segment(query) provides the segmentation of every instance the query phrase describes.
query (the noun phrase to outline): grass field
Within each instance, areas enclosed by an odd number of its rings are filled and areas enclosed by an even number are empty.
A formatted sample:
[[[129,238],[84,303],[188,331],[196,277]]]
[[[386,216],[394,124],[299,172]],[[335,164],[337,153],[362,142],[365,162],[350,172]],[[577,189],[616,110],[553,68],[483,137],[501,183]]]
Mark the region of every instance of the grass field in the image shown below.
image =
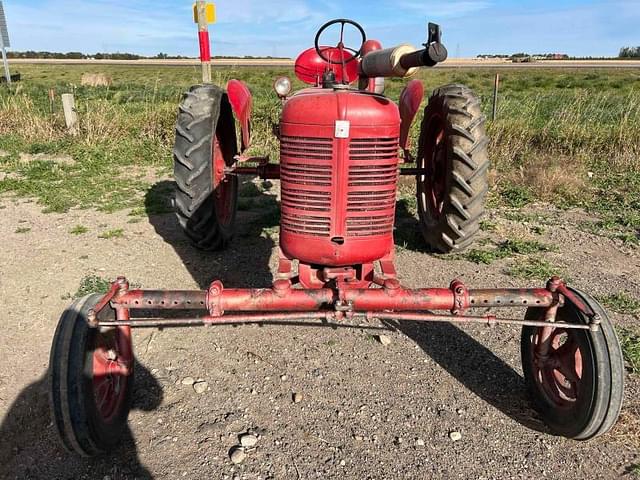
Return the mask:
[[[94,207],[108,211],[128,207],[140,212],[150,173],[170,172],[175,112],[181,93],[200,78],[198,67],[176,67],[20,65],[23,81],[11,89],[0,88],[0,171],[4,172],[0,190],[35,197],[47,211],[64,211],[73,207]],[[584,225],[584,229],[619,238],[628,243],[638,243],[637,227],[640,223],[640,79],[640,71],[619,69],[590,72],[582,70],[511,70],[503,73],[497,121],[488,121],[493,165],[491,202],[495,205],[519,207],[539,199],[564,207],[581,206],[600,215],[600,221]],[[280,104],[271,88],[275,76],[292,73],[284,69],[227,68],[214,71],[215,83],[223,84],[232,77],[247,81],[254,95],[252,154],[268,154],[277,159],[277,143],[271,133],[271,124],[278,119]],[[457,82],[469,85],[482,97],[484,111],[489,114],[494,71],[467,69],[433,69],[419,73],[428,92],[442,84]],[[74,90],[81,124],[79,136],[66,134],[58,95]],[[81,74],[100,71],[113,77],[112,87],[80,87]],[[387,95],[397,99],[405,80],[387,79]],[[50,162],[37,154],[66,156],[59,162]],[[48,89],[55,88],[56,100],[51,112]],[[411,132],[414,138],[418,135],[420,117]]]

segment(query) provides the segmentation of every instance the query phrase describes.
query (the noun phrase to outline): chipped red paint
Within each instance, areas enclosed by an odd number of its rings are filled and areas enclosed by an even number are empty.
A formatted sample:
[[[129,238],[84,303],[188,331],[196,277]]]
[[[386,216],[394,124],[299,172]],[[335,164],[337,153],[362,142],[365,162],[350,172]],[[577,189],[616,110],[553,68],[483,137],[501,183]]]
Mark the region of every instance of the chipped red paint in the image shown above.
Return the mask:
[[[452,282],[451,288],[409,289],[403,288],[396,279],[390,278],[381,281],[383,288],[362,288],[358,275],[364,273],[366,279],[373,281],[373,265],[360,272],[352,272],[356,277],[351,281],[351,271],[345,278],[334,269],[314,272],[316,288],[295,288],[291,280],[283,278],[276,279],[272,288],[256,289],[226,289],[220,281],[214,281],[208,291],[185,291],[131,290],[112,299],[110,304],[117,310],[119,319],[128,319],[129,310],[144,309],[207,310],[212,317],[226,316],[226,312],[293,312],[334,311],[339,307],[354,313],[374,312],[411,312],[441,310],[459,312],[456,316],[463,317],[462,312],[472,307],[516,307],[531,306],[547,308],[557,305],[557,295],[545,289],[501,289],[469,290],[459,281]],[[302,265],[302,271],[314,271],[310,266]],[[286,275],[290,274],[285,265],[281,274]],[[312,282],[295,277],[296,281]]]
[[[251,128],[250,124],[252,108],[252,96],[250,91],[246,84],[239,80],[232,79],[228,81],[226,88],[229,99],[234,113],[240,124],[241,130],[241,135],[242,151],[246,150],[250,145]]]

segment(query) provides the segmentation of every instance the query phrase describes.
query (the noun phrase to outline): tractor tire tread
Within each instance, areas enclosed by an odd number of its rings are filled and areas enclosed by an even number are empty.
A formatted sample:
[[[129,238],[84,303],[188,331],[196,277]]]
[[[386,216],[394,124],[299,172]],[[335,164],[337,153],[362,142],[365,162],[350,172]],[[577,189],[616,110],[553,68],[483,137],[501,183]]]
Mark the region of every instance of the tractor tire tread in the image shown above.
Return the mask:
[[[224,90],[214,85],[195,85],[184,93],[178,111],[175,142],[173,153],[174,161],[174,178],[176,183],[175,200],[174,204],[178,221],[186,236],[201,250],[215,250],[223,248],[230,242],[233,232],[236,204],[235,197],[232,203],[232,221],[223,228],[218,221],[218,217],[215,211],[216,205],[214,201],[212,156],[214,149],[214,135],[221,121],[233,121],[233,117],[229,118],[222,115],[231,115],[230,108],[225,111],[228,101]],[[226,139],[235,150],[236,140],[234,133],[231,138]],[[237,177],[229,180],[235,184],[237,193]]]
[[[446,119],[446,133],[449,138],[448,156],[450,168],[443,211],[440,219],[432,219],[423,207],[419,197],[418,202],[421,229],[426,242],[433,250],[443,253],[463,250],[471,244],[480,229],[480,221],[484,214],[484,204],[488,189],[487,175],[490,162],[487,152],[489,141],[485,132],[486,117],[481,112],[480,101],[470,88],[459,84],[452,84],[435,89],[429,99],[422,125],[423,134],[430,115],[437,113]]]

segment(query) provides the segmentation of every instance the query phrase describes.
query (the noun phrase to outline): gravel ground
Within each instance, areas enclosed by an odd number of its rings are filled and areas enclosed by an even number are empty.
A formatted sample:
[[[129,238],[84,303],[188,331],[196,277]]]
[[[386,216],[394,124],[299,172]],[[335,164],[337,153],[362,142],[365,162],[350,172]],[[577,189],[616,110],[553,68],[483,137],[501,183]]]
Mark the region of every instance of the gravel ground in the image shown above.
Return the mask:
[[[231,286],[267,286],[277,258],[272,239],[253,236],[247,226],[261,220],[251,213],[240,214],[241,231],[230,251],[214,254],[198,253],[185,241],[171,213],[130,224],[126,212],[107,214],[81,209],[64,214],[43,214],[36,204],[4,197],[1,203],[0,305],[4,314],[0,354],[5,366],[0,372],[0,476],[4,478],[61,479],[197,478],[280,479],[342,478],[365,479],[467,478],[486,479],[527,478],[633,478],[632,468],[639,463],[640,379],[629,374],[623,417],[611,434],[584,444],[549,435],[526,399],[519,358],[519,330],[501,327],[369,323],[357,326],[249,326],[135,331],[137,378],[129,431],[121,449],[107,457],[83,460],[60,449],[49,417],[45,376],[51,339],[58,317],[70,300],[62,297],[76,291],[82,278],[91,273],[111,278],[124,272],[131,281],[150,288],[205,288],[214,277]],[[640,297],[640,252],[608,239],[582,233],[574,226],[586,215],[578,212],[561,213],[542,206],[527,211],[553,216],[556,225],[548,226],[541,238],[559,248],[543,255],[569,272],[572,284],[597,295],[623,290]],[[399,249],[396,265],[405,286],[446,286],[453,277],[461,277],[470,287],[533,286],[538,282],[515,279],[503,273],[511,259],[480,266],[463,260],[448,260],[409,249]],[[495,237],[510,235],[528,227],[521,222],[509,222],[494,211]],[[257,440],[240,464],[231,463],[229,452],[246,432],[245,443]],[[123,228],[123,238],[97,239],[101,231]],[[612,315],[618,325],[638,324],[632,316]],[[83,236],[68,233],[78,223],[90,229]],[[404,219],[402,228],[412,228],[411,221]]]

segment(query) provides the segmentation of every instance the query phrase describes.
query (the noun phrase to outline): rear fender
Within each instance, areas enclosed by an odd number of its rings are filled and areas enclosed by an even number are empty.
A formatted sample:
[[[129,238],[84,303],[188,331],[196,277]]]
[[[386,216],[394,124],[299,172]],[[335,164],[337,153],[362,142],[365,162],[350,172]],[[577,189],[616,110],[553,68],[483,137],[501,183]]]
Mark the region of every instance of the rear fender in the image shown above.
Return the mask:
[[[247,86],[244,82],[233,79],[228,82],[226,87],[229,100],[236,118],[239,121],[241,129],[241,151],[246,150],[250,145],[251,125],[252,96]]]
[[[409,131],[416,114],[419,109],[424,96],[424,87],[420,80],[415,79],[410,81],[401,93],[399,101],[399,107],[401,120],[400,137],[400,146],[405,153],[405,159],[408,158],[407,154],[410,147]]]

